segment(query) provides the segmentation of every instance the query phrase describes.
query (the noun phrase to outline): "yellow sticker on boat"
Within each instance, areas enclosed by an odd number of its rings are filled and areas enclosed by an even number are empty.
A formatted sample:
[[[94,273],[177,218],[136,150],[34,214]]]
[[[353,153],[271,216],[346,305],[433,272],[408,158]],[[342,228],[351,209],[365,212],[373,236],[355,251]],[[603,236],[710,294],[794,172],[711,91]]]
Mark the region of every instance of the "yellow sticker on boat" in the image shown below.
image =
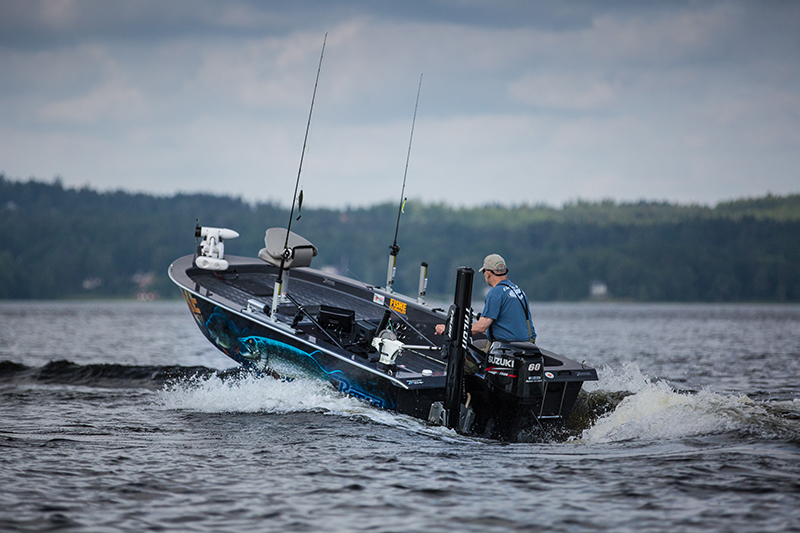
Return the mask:
[[[196,320],[199,324],[203,324],[203,319],[202,314],[197,305],[195,298],[185,291],[182,291],[185,299]]]
[[[402,314],[406,314],[407,304],[403,302],[393,299],[390,299],[389,307],[396,312]]]

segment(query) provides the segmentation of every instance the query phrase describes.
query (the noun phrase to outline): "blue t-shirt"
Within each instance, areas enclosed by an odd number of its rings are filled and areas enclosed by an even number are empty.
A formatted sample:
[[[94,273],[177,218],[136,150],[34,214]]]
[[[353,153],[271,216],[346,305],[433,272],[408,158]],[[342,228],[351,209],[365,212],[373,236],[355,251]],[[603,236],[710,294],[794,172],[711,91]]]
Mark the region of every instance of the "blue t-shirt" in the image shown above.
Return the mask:
[[[530,336],[527,324],[528,315],[526,311],[528,307],[527,299],[523,291],[513,283],[507,280],[503,280],[490,290],[486,296],[483,316],[494,320],[486,333],[490,340],[513,341],[530,341]],[[531,322],[531,332],[535,340],[536,337],[535,330]]]

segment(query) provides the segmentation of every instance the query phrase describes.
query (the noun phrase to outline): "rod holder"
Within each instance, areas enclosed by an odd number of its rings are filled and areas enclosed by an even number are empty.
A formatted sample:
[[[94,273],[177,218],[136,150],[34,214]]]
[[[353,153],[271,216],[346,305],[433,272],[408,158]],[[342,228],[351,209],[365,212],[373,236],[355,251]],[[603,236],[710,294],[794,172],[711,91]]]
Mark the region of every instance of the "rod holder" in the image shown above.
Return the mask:
[[[393,287],[395,281],[396,267],[396,260],[399,249],[395,244],[390,249],[387,274],[386,291],[391,293],[394,292]]]
[[[426,295],[426,291],[428,282],[427,273],[428,269],[428,265],[426,262],[422,262],[420,267],[419,286],[418,293],[417,302],[424,305],[424,298]]]

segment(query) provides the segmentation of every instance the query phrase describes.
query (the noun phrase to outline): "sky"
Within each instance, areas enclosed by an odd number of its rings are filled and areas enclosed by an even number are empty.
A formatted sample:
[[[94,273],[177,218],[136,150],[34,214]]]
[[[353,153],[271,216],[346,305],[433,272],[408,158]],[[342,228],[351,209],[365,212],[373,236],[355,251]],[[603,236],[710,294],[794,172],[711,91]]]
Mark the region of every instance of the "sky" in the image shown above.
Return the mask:
[[[299,173],[305,206],[342,208],[400,201],[403,189],[410,201],[443,202],[452,206],[561,204],[578,200],[659,201],[710,204],[737,198],[800,192],[800,1],[685,1],[387,0],[299,1],[195,0],[0,0],[0,173],[11,179],[61,180],[65,186],[159,194],[206,192],[290,205]],[[300,162],[323,42],[325,47],[301,173]]]

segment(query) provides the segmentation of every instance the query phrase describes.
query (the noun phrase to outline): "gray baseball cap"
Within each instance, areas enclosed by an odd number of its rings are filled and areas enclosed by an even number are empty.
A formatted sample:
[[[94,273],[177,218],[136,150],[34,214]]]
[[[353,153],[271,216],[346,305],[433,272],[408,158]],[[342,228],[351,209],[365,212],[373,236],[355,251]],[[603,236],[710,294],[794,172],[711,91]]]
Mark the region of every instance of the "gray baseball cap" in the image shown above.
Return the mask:
[[[482,273],[487,270],[490,270],[497,273],[502,274],[506,273],[508,271],[505,260],[501,256],[497,254],[489,254],[484,260],[483,267],[478,271]]]

